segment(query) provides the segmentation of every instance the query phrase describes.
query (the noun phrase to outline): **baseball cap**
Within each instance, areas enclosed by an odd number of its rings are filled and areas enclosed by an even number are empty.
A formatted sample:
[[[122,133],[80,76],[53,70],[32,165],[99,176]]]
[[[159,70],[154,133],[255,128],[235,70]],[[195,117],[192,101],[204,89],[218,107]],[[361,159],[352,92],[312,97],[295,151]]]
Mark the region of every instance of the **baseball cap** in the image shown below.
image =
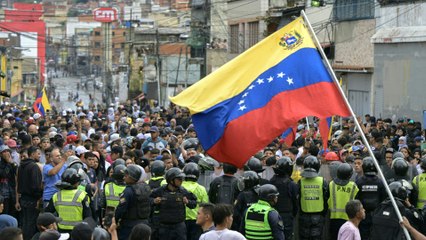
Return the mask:
[[[153,125],[150,129],[150,132],[159,132],[159,131],[158,127],[154,126]]]
[[[46,227],[53,223],[58,223],[62,221],[63,220],[59,217],[55,217],[52,213],[48,212],[45,212],[40,214],[37,219],[37,225],[44,226]]]
[[[78,139],[79,138],[75,135],[68,135],[67,138],[67,142],[68,144],[76,142]]]
[[[62,234],[57,231],[58,230],[51,229],[47,229],[47,230],[41,233],[39,239],[40,240],[64,240],[69,239],[69,234],[67,233]]]
[[[90,150],[88,150],[83,146],[78,146],[75,150],[76,153],[79,157],[82,153],[83,154],[89,151]]]
[[[11,151],[11,149],[6,145],[1,145],[0,148],[0,152],[6,151],[7,150]]]
[[[115,141],[120,140],[120,137],[118,133],[115,133],[110,136],[110,141],[109,139],[108,144],[110,144]]]
[[[42,116],[38,113],[36,113],[33,115],[33,119],[36,120]]]
[[[16,148],[17,146],[17,144],[15,140],[11,139],[10,139],[6,141],[7,146],[10,148]]]
[[[71,239],[76,240],[87,240],[91,239],[91,237],[92,233],[96,226],[96,224],[93,219],[89,218],[85,218],[82,223],[77,224],[71,232]]]

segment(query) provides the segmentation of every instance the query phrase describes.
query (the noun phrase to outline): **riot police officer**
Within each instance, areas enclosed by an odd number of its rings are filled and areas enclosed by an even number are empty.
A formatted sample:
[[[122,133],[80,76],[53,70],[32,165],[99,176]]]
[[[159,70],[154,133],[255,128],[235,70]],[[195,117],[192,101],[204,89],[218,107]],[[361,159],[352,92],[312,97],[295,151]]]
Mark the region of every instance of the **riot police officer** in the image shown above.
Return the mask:
[[[270,184],[266,184],[259,187],[259,198],[258,202],[249,207],[246,213],[240,229],[244,236],[248,239],[267,239],[284,240],[284,228],[279,214],[273,207],[277,202],[279,193],[277,189],[274,185]]]
[[[331,181],[329,185],[330,197],[328,200],[328,204],[330,212],[330,239],[337,239],[338,233],[340,228],[348,219],[345,209],[346,203],[354,199],[359,190],[357,186],[354,182],[349,180],[353,173],[353,169],[351,165],[347,163],[343,163],[338,166],[337,171],[337,178]]]
[[[420,164],[420,166],[423,171],[424,172],[417,176],[412,180],[413,185],[418,189],[418,194],[417,209],[423,209],[426,203],[426,158],[422,158]]]
[[[161,186],[164,179],[165,170],[165,166],[164,162],[160,160],[157,160],[153,162],[151,166],[151,174],[152,174],[151,178],[148,182],[148,184],[152,190],[153,190]]]
[[[400,181],[406,188],[408,190],[409,198],[410,203],[416,206],[417,204],[418,195],[418,191],[417,186],[412,184],[409,175],[409,170],[410,166],[408,162],[403,158],[398,157],[394,159],[392,165],[391,169],[392,168],[394,172],[394,179],[388,179],[389,184],[390,183],[394,181]]]
[[[114,181],[109,183],[105,184],[104,189],[102,202],[103,208],[105,208],[110,207],[115,208],[118,206],[121,193],[124,191],[125,187],[125,183],[123,179],[124,177],[124,173],[126,169],[126,165],[118,165],[113,169],[113,173],[112,177]]]
[[[251,157],[247,163],[247,166],[250,170],[255,172],[260,175],[260,174],[265,170],[263,167],[261,162],[258,158],[252,157],[252,159]],[[262,185],[269,183],[269,181],[268,180],[263,178],[260,176],[259,179],[259,184]]]
[[[325,217],[327,210],[327,201],[329,196],[328,189],[328,185],[324,178],[318,175],[318,173],[320,166],[320,162],[315,156],[307,156],[303,163],[304,169],[302,173],[302,177],[299,182],[299,202],[300,206],[299,227],[299,240],[312,239],[320,239],[323,233],[323,229]]]
[[[259,181],[260,177],[256,172],[252,171],[244,171],[242,178],[244,185],[243,191],[239,193],[234,207],[234,211],[232,229],[235,230],[239,230],[245,211],[253,204],[257,202],[259,197],[257,192],[259,187]]]
[[[81,179],[81,177],[76,170],[72,168],[67,168],[64,172],[61,177],[61,181],[55,185],[61,190],[54,194],[47,207],[45,211],[53,213],[55,212],[63,219],[58,225],[58,229],[62,232],[71,232],[76,225],[82,222],[84,218],[92,217],[92,213],[90,207],[90,202],[89,198],[84,190],[78,189]]]
[[[288,157],[283,157],[278,160],[274,169],[275,175],[271,178],[270,183],[277,187],[277,189],[280,195],[277,203],[275,206],[275,208],[279,213],[283,221],[284,229],[285,239],[290,240],[293,238],[294,220],[297,214],[298,210],[297,198],[298,196],[298,186],[291,178],[292,173],[294,168],[292,160]]]
[[[140,223],[148,224],[148,219],[150,215],[151,210],[150,205],[150,197],[151,190],[148,185],[144,182],[138,182],[143,173],[143,169],[136,165],[131,164],[127,166],[126,170],[124,172],[124,181],[127,185],[124,190],[120,197],[119,203],[116,209],[115,214],[115,218],[119,225],[118,231],[119,239],[127,239],[130,234],[133,227]]]
[[[159,219],[160,223],[159,234],[159,239],[170,240],[174,239],[179,240],[186,240],[186,232],[185,219],[186,215],[185,211],[185,207],[192,209],[196,207],[197,204],[195,195],[187,191],[185,188],[181,187],[185,174],[178,168],[173,167],[168,170],[165,175],[167,185],[160,187],[153,191],[150,197],[152,202],[159,207]]]
[[[197,200],[197,206],[192,209],[186,207],[186,218],[185,222],[187,230],[187,240],[198,240],[202,232],[202,230],[200,226],[196,224],[197,213],[199,207],[199,203],[208,203],[208,196],[205,187],[204,187],[197,183],[200,173],[199,166],[195,163],[187,163],[183,169],[185,175],[185,179],[182,184],[182,187],[196,196]]]
[[[382,182],[377,175],[377,170],[371,157],[367,157],[363,159],[362,167],[364,175],[356,181],[359,191],[356,198],[360,200],[365,210],[365,219],[360,222],[359,226],[360,234],[362,239],[368,239],[371,227],[372,221],[372,213],[377,207],[387,196],[385,190],[384,186]]]

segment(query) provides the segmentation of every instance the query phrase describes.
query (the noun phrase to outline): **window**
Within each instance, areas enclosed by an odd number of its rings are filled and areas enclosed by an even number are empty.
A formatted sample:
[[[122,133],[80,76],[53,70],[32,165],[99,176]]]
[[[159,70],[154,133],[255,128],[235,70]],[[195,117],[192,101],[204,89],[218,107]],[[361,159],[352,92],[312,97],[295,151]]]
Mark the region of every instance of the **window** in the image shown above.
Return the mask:
[[[95,36],[100,36],[100,32],[99,31],[95,31]]]
[[[230,26],[230,53],[239,53],[239,25],[237,24]]]
[[[333,15],[334,21],[347,21],[365,19],[373,19],[374,15],[375,5],[374,0],[336,0],[333,9]]]
[[[248,48],[249,48],[254,45],[259,41],[259,22],[249,22],[248,25]]]
[[[94,47],[96,48],[100,48],[101,45],[100,42],[94,42]]]
[[[123,31],[123,36],[126,36],[126,31]]]
[[[124,49],[125,47],[125,43],[121,43],[121,48]]]
[[[95,56],[95,60],[94,58],[95,61],[100,61],[101,60],[100,56]]]
[[[115,31],[112,31],[112,36],[115,36]]]

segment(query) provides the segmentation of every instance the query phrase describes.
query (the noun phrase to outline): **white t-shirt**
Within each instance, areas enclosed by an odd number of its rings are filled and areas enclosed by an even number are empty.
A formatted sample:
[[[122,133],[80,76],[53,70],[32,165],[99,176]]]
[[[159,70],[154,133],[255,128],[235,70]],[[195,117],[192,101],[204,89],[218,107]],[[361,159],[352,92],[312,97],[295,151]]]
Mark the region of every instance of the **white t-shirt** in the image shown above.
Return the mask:
[[[240,233],[239,232],[227,229],[223,229],[225,230],[213,230],[201,235],[199,239],[200,240],[246,240],[246,238]]]
[[[338,235],[338,240],[361,240],[359,230],[352,222],[348,221],[347,221],[340,227]]]

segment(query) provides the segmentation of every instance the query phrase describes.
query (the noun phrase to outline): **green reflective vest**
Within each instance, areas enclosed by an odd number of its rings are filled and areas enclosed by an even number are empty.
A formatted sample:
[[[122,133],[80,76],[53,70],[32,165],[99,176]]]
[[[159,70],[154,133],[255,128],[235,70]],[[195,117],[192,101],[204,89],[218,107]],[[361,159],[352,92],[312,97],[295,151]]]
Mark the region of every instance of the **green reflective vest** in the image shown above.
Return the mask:
[[[320,1],[313,0],[312,2],[311,0],[311,6],[314,7],[319,7],[320,5]]]
[[[123,192],[126,186],[124,186],[118,185],[112,182],[105,184],[105,192],[106,206],[108,207],[112,207],[116,208],[118,206],[120,198],[121,193]]]
[[[199,203],[204,203],[208,202],[208,196],[205,187],[201,185],[196,182],[190,181],[183,181],[182,186],[183,187],[188,191],[194,194],[197,198],[197,204],[196,208],[192,209],[186,207],[186,216],[185,220],[196,220],[198,210],[199,206]]]
[[[254,239],[258,240],[269,239],[273,239],[271,228],[268,219],[268,215],[270,211],[274,210],[267,201],[260,200],[255,204],[251,205],[248,209],[245,216],[245,237],[248,239]]]
[[[414,178],[412,182],[413,182],[413,184],[417,186],[419,191],[418,196],[417,208],[419,209],[423,209],[423,207],[426,203],[426,173],[422,173]]]
[[[324,209],[323,182],[324,183],[323,177],[318,176],[314,178],[301,178],[300,183],[300,198],[301,210],[306,213],[315,213],[322,212]]]
[[[72,230],[75,226],[83,221],[83,207],[82,203],[87,194],[83,191],[79,189],[75,189],[71,190],[62,190],[58,192],[53,195],[53,203],[58,214],[63,220],[58,224],[59,229],[66,230]]]
[[[347,202],[354,199],[359,190],[355,183],[353,181],[349,181],[345,186],[336,185],[334,181],[331,181],[329,185],[330,193],[330,197],[328,200],[328,204],[330,212],[330,219],[341,219],[348,220],[348,217],[346,213],[345,208]]]

